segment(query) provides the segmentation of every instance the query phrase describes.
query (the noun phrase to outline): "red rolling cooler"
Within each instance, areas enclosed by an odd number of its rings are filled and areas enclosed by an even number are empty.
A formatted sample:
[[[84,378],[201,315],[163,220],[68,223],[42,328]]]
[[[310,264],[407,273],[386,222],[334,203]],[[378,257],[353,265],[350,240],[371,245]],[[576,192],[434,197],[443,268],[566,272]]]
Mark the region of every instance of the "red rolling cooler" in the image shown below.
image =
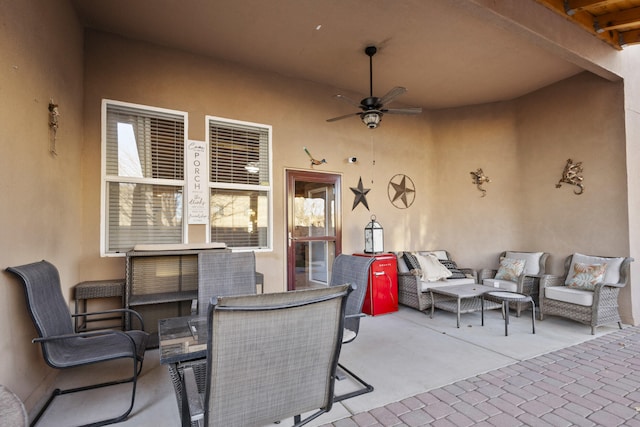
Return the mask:
[[[362,253],[355,256],[371,257],[375,259],[370,267],[369,272],[368,286],[362,311],[367,314],[374,316],[392,312],[398,311],[397,261],[396,256],[388,253],[378,254],[366,254]]]

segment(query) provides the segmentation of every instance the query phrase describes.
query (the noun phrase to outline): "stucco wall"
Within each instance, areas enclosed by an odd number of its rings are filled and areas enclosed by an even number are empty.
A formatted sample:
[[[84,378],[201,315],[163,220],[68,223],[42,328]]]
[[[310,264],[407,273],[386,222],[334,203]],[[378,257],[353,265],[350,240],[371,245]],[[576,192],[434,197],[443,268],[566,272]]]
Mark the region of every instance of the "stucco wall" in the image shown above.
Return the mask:
[[[78,281],[82,246],[81,232],[82,214],[81,204],[82,132],[83,32],[71,7],[65,2],[1,1],[0,6],[0,53],[0,146],[4,149],[0,159],[0,191],[2,199],[0,206],[0,250],[1,268],[47,259],[59,267],[66,297],[71,298],[70,288]],[[42,390],[36,390],[53,371],[44,365],[38,346],[30,343],[36,334],[26,310],[21,286],[13,276],[3,271],[0,276],[0,382],[13,390],[30,406],[42,396]],[[57,156],[50,153],[49,113],[48,106],[50,99],[59,105],[60,118],[57,136]]]
[[[497,267],[497,255],[505,250],[544,251],[551,254],[547,265],[550,273],[562,274],[564,258],[574,252],[613,256],[629,256],[629,245],[623,85],[605,80],[589,73],[584,73],[513,101],[494,104],[439,111],[432,114],[436,152],[439,160],[436,166],[437,195],[432,202],[436,210],[434,224],[437,246],[451,250],[460,265],[476,268]],[[572,194],[576,187],[563,184],[561,188],[555,188],[568,158],[583,162],[585,192],[580,196]],[[481,167],[492,182],[483,185],[487,192],[485,198],[472,184],[470,173]],[[629,295],[620,298],[623,321],[633,323]]]
[[[285,213],[285,168],[310,169],[309,159],[303,150],[306,145],[314,157],[327,159],[327,164],[314,167],[316,171],[343,173],[343,252],[350,253],[363,251],[363,230],[373,212],[386,230],[387,249],[402,248],[414,235],[410,232],[421,220],[420,202],[429,198],[421,185],[414,209],[400,211],[388,202],[387,189],[389,178],[398,173],[408,174],[418,182],[431,170],[424,167],[434,160],[427,148],[431,139],[429,115],[411,117],[397,116],[384,117],[381,126],[374,131],[368,129],[356,118],[328,124],[325,119],[349,112],[349,107],[333,99],[338,89],[286,78],[160,47],[124,39],[104,33],[88,32],[86,36],[85,130],[86,164],[83,202],[85,210],[83,271],[99,277],[123,275],[124,263],[122,258],[99,259],[100,153],[100,105],[103,98],[186,111],[189,115],[189,139],[205,140],[205,114],[273,125],[274,251],[257,253],[257,268],[265,274],[266,291],[286,290]],[[365,188],[372,189],[367,196],[370,212],[361,205],[352,211],[354,194],[348,188],[356,186],[361,176]],[[346,159],[356,155],[359,163],[349,164]]]

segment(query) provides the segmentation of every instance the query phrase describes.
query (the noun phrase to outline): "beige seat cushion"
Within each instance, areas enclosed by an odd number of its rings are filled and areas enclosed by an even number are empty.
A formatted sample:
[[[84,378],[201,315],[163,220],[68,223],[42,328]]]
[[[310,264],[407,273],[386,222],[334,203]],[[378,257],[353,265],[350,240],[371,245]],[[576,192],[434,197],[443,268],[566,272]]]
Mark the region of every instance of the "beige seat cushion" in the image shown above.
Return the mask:
[[[472,278],[467,278],[463,279],[451,279],[432,282],[420,281],[421,289],[422,292],[427,292],[429,288],[443,287],[455,285],[468,284],[474,284],[475,280]]]
[[[585,306],[591,306],[593,303],[594,293],[590,291],[566,287],[568,286],[553,286],[544,288],[544,294],[546,298],[569,303]]]
[[[517,283],[510,281],[498,279],[483,279],[483,285],[488,286],[494,287],[497,282],[499,289],[512,292],[516,292],[517,288]]]

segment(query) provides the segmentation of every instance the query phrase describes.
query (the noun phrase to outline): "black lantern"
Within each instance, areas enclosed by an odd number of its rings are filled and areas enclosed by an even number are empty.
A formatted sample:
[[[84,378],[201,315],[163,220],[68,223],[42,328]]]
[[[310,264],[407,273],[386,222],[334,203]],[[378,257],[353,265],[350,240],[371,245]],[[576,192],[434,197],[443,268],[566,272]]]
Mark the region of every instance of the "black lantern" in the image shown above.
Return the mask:
[[[383,229],[381,225],[376,221],[375,215],[371,215],[371,222],[368,223],[364,230],[365,242],[365,253],[382,253],[384,250],[384,244]]]

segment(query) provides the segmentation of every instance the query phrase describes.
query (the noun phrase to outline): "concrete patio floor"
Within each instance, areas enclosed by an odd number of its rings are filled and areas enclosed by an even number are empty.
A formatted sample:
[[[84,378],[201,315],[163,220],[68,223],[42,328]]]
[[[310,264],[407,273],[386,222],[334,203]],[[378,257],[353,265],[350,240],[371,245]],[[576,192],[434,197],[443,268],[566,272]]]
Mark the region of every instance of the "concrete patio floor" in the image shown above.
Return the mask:
[[[486,312],[485,327],[480,325],[480,313],[462,314],[460,329],[456,328],[455,315],[437,309],[434,318],[409,308],[403,307],[396,313],[364,318],[357,339],[343,347],[340,361],[376,388],[373,392],[335,404],[331,411],[308,425],[344,427],[359,426],[479,425],[640,425],[640,391],[640,357],[640,329],[628,327],[621,331],[615,324],[598,328],[594,337],[587,326],[555,317],[536,322],[536,334],[532,335],[530,311],[525,311],[520,318],[511,317],[508,336],[504,336],[504,324],[499,309]],[[118,426],[180,426],[175,396],[166,367],[159,364],[157,350],[149,350],[142,375],[139,380],[135,406],[128,420]],[[75,395],[58,396],[37,426],[71,426],[113,414],[128,405],[128,386],[117,386]],[[96,380],[96,371],[79,368],[59,375],[58,386],[77,385],[89,378]],[[338,394],[352,389],[353,383],[347,379],[336,384]],[[619,361],[623,355],[634,361],[622,368],[607,360]],[[124,368],[116,363],[112,368],[103,369],[105,375]],[[595,373],[596,367],[614,369],[610,374]],[[550,380],[535,384],[547,386],[545,390],[533,385],[535,378],[541,381],[548,376]],[[559,367],[577,372],[559,374]],[[292,424],[285,420],[279,426]]]

